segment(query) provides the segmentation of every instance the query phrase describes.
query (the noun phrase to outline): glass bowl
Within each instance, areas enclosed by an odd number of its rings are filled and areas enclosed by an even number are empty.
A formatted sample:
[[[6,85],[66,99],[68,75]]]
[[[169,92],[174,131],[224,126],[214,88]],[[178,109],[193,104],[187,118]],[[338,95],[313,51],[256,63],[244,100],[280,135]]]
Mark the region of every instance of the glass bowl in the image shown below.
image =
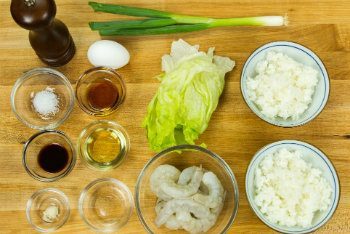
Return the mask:
[[[328,158],[324,153],[315,147],[307,143],[294,140],[283,140],[266,145],[255,154],[248,167],[246,175],[245,187],[247,196],[250,206],[257,216],[261,220],[269,227],[281,233],[298,234],[310,233],[315,231],[331,219],[339,203],[340,191],[339,179],[336,171],[330,160]],[[287,148],[290,150],[298,150],[302,152],[302,159],[311,164],[313,168],[317,168],[322,171],[322,176],[328,181],[333,191],[331,197],[331,204],[327,210],[322,212],[317,212],[314,217],[312,222],[312,226],[308,228],[296,227],[288,227],[275,224],[269,221],[257,206],[254,200],[255,195],[254,190],[254,183],[255,171],[257,167],[264,158],[267,155],[281,148]]]
[[[47,188],[36,192],[31,196],[27,203],[26,208],[26,216],[28,221],[37,231],[42,232],[50,232],[54,231],[58,229],[64,225],[68,219],[70,214],[69,202],[67,197],[64,193],[57,189],[51,188]],[[47,209],[50,209],[50,207],[56,207],[58,211],[57,217],[51,216],[46,216]]]
[[[198,166],[202,165],[203,169],[209,170],[216,174],[218,178],[221,182],[226,192],[225,200],[223,208],[215,224],[207,233],[226,233],[233,223],[238,210],[239,194],[237,182],[233,173],[227,163],[220,157],[216,154],[199,146],[191,145],[181,145],[179,146],[171,147],[159,153],[150,160],[145,166],[138,177],[135,194],[135,200],[137,213],[140,220],[146,230],[150,233],[188,233],[183,230],[177,230],[175,231],[168,229],[163,226],[159,228],[155,225],[156,214],[155,209],[157,198],[155,194],[151,191],[150,184],[150,176],[157,167],[163,164],[169,164],[174,166],[181,170],[191,166]]]
[[[286,41],[277,41],[275,42],[267,43],[254,51],[247,60],[242,70],[241,79],[241,91],[244,99],[249,108],[261,119],[270,124],[281,127],[294,127],[303,125],[311,121],[321,113],[327,103],[330,91],[330,84],[328,74],[326,69],[320,58],[313,52],[309,49],[299,44]],[[290,118],[284,119],[279,117],[271,119],[264,115],[258,107],[249,97],[247,91],[247,80],[248,78],[256,75],[255,67],[258,62],[264,59],[268,51],[274,51],[281,52],[301,63],[310,66],[318,71],[318,83],[316,86],[311,102],[306,110],[298,119],[294,120]]]
[[[18,119],[26,125],[31,128],[42,130],[57,128],[60,125],[68,118],[74,106],[74,91],[68,79],[61,73],[53,69],[47,68],[36,68],[25,73],[18,79],[13,87],[11,94],[11,106],[14,113]],[[32,102],[35,94],[46,89],[49,88],[58,98],[58,105],[59,111],[54,115],[46,116],[42,116],[36,111]]]
[[[119,106],[123,103],[126,93],[126,88],[123,80],[121,76],[114,70],[110,68],[104,67],[96,67],[86,71],[82,74],[77,82],[75,94],[79,105],[82,110],[87,113],[94,116],[105,116],[110,114],[117,110]]]
[[[127,186],[122,182],[112,178],[102,178],[94,181],[87,185],[81,193],[78,205],[79,213],[86,224],[96,232],[115,232],[124,226],[128,221],[132,213],[133,207],[133,199],[132,194]]]
[[[107,170],[112,169],[120,165],[126,157],[130,149],[130,140],[128,135],[126,131],[122,126],[115,122],[106,120],[101,120],[90,123],[87,127],[86,126],[80,134],[77,145],[79,154],[82,160],[88,167],[92,169],[103,170],[103,171]]]
[[[29,175],[38,180],[44,182],[50,182],[58,180],[64,177],[70,173],[74,166],[76,161],[76,155],[74,147],[70,139],[62,132],[55,130],[45,130],[47,131],[42,131],[35,134],[25,143],[23,153],[23,157],[22,161],[26,171]],[[57,172],[53,173],[45,171],[39,164],[39,154],[44,147],[52,144],[57,144],[63,147],[67,150],[67,162],[61,170]]]

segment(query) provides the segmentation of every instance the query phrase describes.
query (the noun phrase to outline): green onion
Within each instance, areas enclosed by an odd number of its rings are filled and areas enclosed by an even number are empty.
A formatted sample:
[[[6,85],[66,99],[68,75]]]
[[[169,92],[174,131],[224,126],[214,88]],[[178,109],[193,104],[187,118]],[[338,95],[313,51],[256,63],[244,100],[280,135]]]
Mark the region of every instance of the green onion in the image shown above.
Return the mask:
[[[192,24],[190,25],[172,25],[168,26],[151,28],[139,29],[103,29],[99,30],[100,35],[103,36],[119,35],[126,36],[130,36],[149,35],[170,34],[182,32],[186,32],[197,31],[201,30],[208,29],[208,25],[204,24]]]
[[[123,20],[104,22],[90,22],[89,25],[92,30],[98,30],[100,34],[104,36],[121,35],[130,36],[163,34],[195,31],[216,27],[225,26],[282,26],[287,24],[287,17],[277,16],[243,17],[241,18],[211,18],[176,14],[168,12],[142,8],[110,4],[105,4],[93,2],[89,2],[89,4],[95,11],[132,16],[143,17],[152,17],[144,20]]]
[[[152,19],[136,20],[121,20],[102,22],[90,22],[89,24],[92,30],[111,29],[118,30],[116,29],[135,28],[144,28],[157,27],[161,27],[176,24],[176,21],[172,19],[168,19],[150,18]]]
[[[111,13],[116,14],[134,16],[142,17],[163,18],[170,18],[171,13],[150,9],[132,7],[120,5],[110,4],[105,4],[94,2],[89,2],[89,5],[95,10],[93,11]]]

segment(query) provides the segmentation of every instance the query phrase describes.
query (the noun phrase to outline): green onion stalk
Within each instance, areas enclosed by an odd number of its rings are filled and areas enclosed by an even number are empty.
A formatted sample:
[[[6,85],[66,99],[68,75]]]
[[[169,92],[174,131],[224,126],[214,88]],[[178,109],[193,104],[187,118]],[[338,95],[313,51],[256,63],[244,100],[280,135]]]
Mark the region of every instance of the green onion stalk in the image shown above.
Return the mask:
[[[94,2],[88,2],[95,12],[101,12],[140,17],[149,17],[141,20],[119,20],[103,22],[90,22],[89,24],[91,29],[99,32],[101,36],[113,36],[117,35],[124,36],[152,35],[176,33],[196,31],[217,27],[226,26],[280,26],[287,25],[287,18],[282,16],[264,16],[252,17],[230,18],[213,18],[176,14],[168,12],[150,9],[142,8],[111,4],[105,4]]]

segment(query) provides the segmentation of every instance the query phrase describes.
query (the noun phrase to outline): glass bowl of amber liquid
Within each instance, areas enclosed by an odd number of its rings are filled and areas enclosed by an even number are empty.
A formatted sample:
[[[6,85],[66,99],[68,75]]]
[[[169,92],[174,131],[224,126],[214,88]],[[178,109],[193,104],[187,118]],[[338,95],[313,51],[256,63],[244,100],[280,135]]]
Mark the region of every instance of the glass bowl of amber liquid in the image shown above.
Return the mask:
[[[122,163],[126,156],[130,148],[130,141],[127,133],[125,129],[117,123],[112,121],[104,120],[100,120],[92,123],[87,126],[81,133],[78,140],[78,151],[81,158],[84,163],[90,168],[105,171],[116,167]]]
[[[123,102],[125,98],[126,93],[126,89],[125,84],[121,76],[114,70],[110,68],[104,67],[96,67],[86,71],[82,74],[77,82],[76,89],[76,96],[79,105],[83,111],[91,115],[98,116],[105,116],[110,114],[114,112]]]
[[[71,141],[63,132],[55,130],[46,130],[34,134],[24,145],[22,162],[27,173],[33,178],[43,182],[50,182],[58,180],[68,175],[74,167],[76,162],[76,155],[73,143]]]

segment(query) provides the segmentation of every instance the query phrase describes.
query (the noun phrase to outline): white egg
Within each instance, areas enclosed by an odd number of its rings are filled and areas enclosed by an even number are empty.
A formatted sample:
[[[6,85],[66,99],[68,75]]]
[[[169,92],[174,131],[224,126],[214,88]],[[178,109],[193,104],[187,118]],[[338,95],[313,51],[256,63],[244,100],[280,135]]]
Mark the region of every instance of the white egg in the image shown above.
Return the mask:
[[[114,41],[106,40],[101,40],[93,43],[89,48],[87,53],[88,59],[91,64],[95,66],[102,66],[109,67],[115,69],[120,68],[124,66],[128,63],[130,59],[130,55],[126,48],[120,44]]]

